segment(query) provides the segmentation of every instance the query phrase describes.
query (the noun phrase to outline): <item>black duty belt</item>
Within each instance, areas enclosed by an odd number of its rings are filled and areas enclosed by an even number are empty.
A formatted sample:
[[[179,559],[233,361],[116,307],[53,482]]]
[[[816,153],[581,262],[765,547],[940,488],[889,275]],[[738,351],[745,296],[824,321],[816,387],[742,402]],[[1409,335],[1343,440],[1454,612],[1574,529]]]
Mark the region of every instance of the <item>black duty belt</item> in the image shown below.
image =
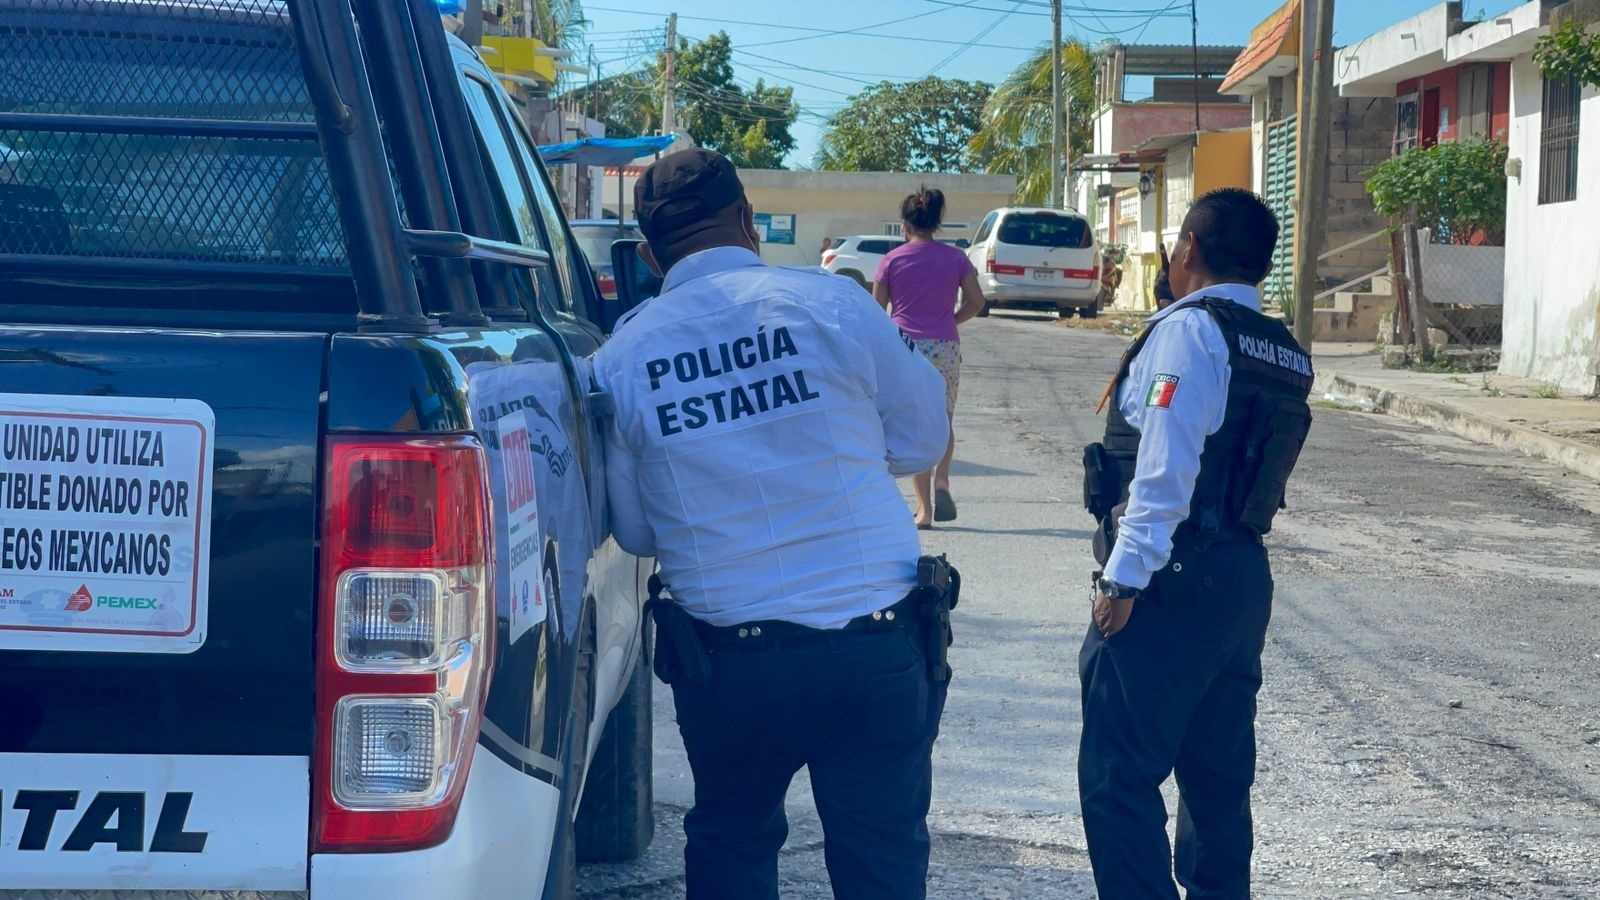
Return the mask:
[[[1186,521],[1178,527],[1174,534],[1174,544],[1182,542],[1204,550],[1214,546],[1224,546],[1242,544],[1264,546],[1264,539],[1262,535],[1250,529],[1241,527],[1230,527],[1212,531],[1206,531]]]
[[[666,685],[710,683],[714,667],[707,648],[769,648],[782,644],[821,640],[851,632],[888,632],[911,628],[923,644],[930,682],[947,685],[952,675],[948,662],[948,650],[951,643],[950,612],[959,603],[961,574],[942,557],[922,556],[916,563],[916,585],[905,597],[891,606],[851,619],[842,629],[818,629],[780,620],[755,621],[720,628],[694,619],[678,604],[663,596],[665,586],[658,573],[649,577],[649,600],[645,605],[644,628],[654,621],[656,632],[653,666],[657,675]]]
[[[714,626],[697,619],[693,624],[705,647],[727,648],[732,647],[766,647],[778,644],[789,644],[825,638],[842,633],[884,631],[890,631],[915,625],[915,605],[919,600],[914,592],[891,606],[853,618],[839,629],[820,629],[781,620],[760,620],[729,626]]]

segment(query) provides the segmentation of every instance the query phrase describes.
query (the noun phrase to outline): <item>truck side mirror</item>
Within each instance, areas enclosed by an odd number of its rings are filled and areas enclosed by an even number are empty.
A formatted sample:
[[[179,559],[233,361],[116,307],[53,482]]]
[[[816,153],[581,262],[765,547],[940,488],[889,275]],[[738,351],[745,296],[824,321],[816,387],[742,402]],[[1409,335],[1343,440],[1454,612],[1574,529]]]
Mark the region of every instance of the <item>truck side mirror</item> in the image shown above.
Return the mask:
[[[613,241],[611,248],[613,271],[617,292],[617,299],[605,301],[602,306],[604,320],[601,324],[607,334],[613,332],[618,321],[627,313],[659,293],[662,285],[661,279],[654,274],[639,253],[639,248],[646,242],[636,239]]]

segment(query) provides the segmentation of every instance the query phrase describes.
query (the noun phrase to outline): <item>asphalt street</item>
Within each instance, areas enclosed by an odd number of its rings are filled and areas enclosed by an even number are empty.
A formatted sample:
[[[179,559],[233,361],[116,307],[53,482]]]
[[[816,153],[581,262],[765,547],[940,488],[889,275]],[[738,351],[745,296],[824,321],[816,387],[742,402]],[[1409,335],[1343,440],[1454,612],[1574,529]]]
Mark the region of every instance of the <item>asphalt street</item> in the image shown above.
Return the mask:
[[[1600,573],[1592,562],[1600,535],[1600,486],[1552,467],[1369,414],[1322,408],[1277,530],[1271,537],[1277,592],[1258,720],[1261,748],[1256,792],[1256,896],[1267,897],[1600,898]],[[937,898],[1093,898],[1076,797],[1075,762],[1080,722],[1076,655],[1088,622],[1089,520],[1080,507],[1079,457],[1101,426],[1092,409],[1127,339],[1060,327],[1048,319],[995,315],[966,325],[954,487],[961,518],[925,536],[927,550],[948,553],[966,576],[952,660],[956,673],[936,755],[931,896]],[[647,857],[633,864],[585,868],[583,897],[649,900],[683,896],[681,818],[693,795],[667,691],[656,685],[658,838]],[[781,862],[786,899],[829,898],[817,821],[803,776],[790,794],[791,837]]]

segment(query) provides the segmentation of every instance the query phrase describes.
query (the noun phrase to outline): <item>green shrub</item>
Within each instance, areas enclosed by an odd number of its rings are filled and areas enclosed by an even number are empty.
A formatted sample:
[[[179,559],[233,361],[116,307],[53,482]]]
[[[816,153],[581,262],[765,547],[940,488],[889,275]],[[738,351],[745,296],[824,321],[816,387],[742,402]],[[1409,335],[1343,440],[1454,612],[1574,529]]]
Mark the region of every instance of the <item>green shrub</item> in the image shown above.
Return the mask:
[[[1378,212],[1397,220],[1404,217],[1411,204],[1416,204],[1420,227],[1442,227],[1451,243],[1503,244],[1506,216],[1505,145],[1492,141],[1472,141],[1413,148],[1372,168],[1365,183]]]

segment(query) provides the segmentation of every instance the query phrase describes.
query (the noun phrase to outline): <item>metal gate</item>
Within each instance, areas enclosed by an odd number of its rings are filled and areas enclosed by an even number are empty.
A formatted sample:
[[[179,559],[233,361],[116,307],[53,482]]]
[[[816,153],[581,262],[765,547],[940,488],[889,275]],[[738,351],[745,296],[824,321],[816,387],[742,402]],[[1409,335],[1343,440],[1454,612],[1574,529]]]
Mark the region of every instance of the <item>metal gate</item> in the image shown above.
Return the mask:
[[[1279,237],[1272,256],[1273,267],[1263,287],[1264,304],[1270,309],[1274,305],[1283,310],[1293,309],[1294,283],[1294,219],[1297,173],[1297,116],[1291,116],[1267,126],[1265,200],[1278,219],[1280,227]]]

